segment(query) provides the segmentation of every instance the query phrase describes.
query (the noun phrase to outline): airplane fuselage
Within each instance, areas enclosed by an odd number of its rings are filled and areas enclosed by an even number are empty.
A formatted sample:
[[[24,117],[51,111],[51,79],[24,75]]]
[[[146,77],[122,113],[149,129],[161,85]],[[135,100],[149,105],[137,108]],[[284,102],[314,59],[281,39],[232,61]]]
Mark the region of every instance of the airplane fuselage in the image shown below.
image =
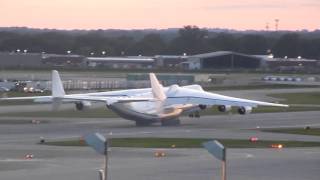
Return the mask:
[[[121,117],[126,119],[135,121],[138,124],[149,124],[159,122],[169,121],[173,120],[177,120],[181,114],[187,111],[188,111],[189,114],[190,112],[199,110],[199,106],[189,105],[182,105],[178,108],[166,107],[165,109],[161,109],[160,103],[156,102],[132,102],[128,103],[115,103],[111,105],[107,106],[108,108],[117,114]]]

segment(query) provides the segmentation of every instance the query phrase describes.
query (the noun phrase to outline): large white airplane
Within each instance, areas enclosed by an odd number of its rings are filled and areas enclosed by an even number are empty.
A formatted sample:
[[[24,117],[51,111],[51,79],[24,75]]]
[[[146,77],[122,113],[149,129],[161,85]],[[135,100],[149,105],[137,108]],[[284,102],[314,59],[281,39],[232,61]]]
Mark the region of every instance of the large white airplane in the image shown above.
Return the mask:
[[[121,117],[126,119],[135,121],[137,126],[149,125],[153,123],[160,122],[164,126],[181,124],[179,118],[182,114],[188,114],[193,117],[199,117],[199,111],[200,111],[212,106],[217,106],[218,110],[222,112],[229,112],[233,106],[238,107],[238,113],[243,115],[246,114],[251,113],[252,109],[258,106],[266,106],[287,107],[289,105],[272,103],[238,98],[226,96],[204,91],[200,85],[192,85],[184,86],[172,85],[168,87],[163,87],[159,82],[154,74],[150,73],[151,88],[123,90],[105,92],[78,94],[66,94],[60,77],[58,71],[54,70],[52,72],[52,96],[46,96],[17,97],[9,98],[2,98],[2,100],[25,100],[30,99],[35,101],[33,102],[51,102],[55,110],[62,102],[75,103],[75,105],[77,110],[83,110],[90,107],[92,102],[102,102],[106,104],[106,106]]]

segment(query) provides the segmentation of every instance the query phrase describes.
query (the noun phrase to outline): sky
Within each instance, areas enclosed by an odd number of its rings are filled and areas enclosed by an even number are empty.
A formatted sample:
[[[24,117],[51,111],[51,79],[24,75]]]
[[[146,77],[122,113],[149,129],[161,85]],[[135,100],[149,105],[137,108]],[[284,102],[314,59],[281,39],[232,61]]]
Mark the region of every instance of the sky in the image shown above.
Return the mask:
[[[0,0],[0,27],[10,27],[14,26],[22,27],[60,29],[146,29],[153,28],[157,29],[178,28],[188,25],[194,25],[204,28],[223,28],[241,30],[266,30],[266,25],[269,24],[269,30],[275,30],[275,19],[279,19],[279,30],[301,30],[305,29],[310,30],[320,29],[320,0],[269,0],[265,1],[249,0],[142,0]]]

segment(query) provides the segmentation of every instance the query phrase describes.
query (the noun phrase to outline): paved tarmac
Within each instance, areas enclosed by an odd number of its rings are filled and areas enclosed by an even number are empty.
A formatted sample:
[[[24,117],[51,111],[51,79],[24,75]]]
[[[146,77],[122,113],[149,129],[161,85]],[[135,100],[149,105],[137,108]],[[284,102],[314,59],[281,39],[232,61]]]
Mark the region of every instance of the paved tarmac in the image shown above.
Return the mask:
[[[291,112],[242,115],[235,114],[231,115],[203,116],[199,118],[182,117],[182,126],[174,127],[162,127],[158,124],[147,127],[136,127],[133,122],[118,118],[54,118],[6,117],[0,116],[0,180],[77,180],[81,179],[90,180],[98,179],[97,170],[103,165],[103,157],[95,153],[90,147],[63,147],[36,145],[41,136],[48,140],[78,138],[88,133],[99,132],[109,137],[157,137],[222,138],[247,139],[253,136],[268,140],[283,140],[320,141],[320,136],[310,136],[264,132],[259,131],[263,128],[296,127],[320,127],[320,111],[312,111],[310,112]],[[123,180],[196,180],[219,179],[220,165],[218,161],[212,157],[203,149],[165,149],[167,156],[163,158],[154,157],[155,149],[123,148],[112,148],[110,155],[110,179]],[[303,179],[318,180],[320,173],[320,148],[285,148],[280,150],[274,149],[228,149],[228,179],[247,180],[268,180],[272,179],[291,180],[299,180]],[[314,92],[320,89],[289,89],[285,90],[224,91],[219,93],[223,94],[260,100],[273,100],[265,95],[269,93],[298,92]],[[0,107],[0,113],[15,112],[28,112],[51,109],[50,105],[34,105],[30,106],[16,106]],[[24,159],[25,154],[34,154],[34,159]],[[38,120],[40,124],[31,124],[32,120]],[[71,104],[62,108],[74,108]]]
[[[178,127],[163,127],[156,125],[149,127],[135,127],[134,123],[120,118],[42,118],[0,117],[0,180],[61,180],[98,179],[97,170],[103,165],[103,157],[95,153],[90,147],[63,147],[36,145],[40,137],[48,139],[59,139],[79,137],[90,132],[98,132],[103,133],[110,137],[195,137],[218,138],[230,138],[241,139],[256,136],[261,139],[320,141],[320,137],[261,132],[257,126],[261,128],[288,127],[320,126],[319,118],[320,112],[308,112],[252,114],[245,116],[235,115],[204,116],[199,119],[187,118],[182,118],[182,125]],[[112,148],[110,155],[110,179],[133,180],[168,180],[219,179],[220,166],[219,161],[213,158],[203,149],[165,149],[167,156],[163,158],[154,157],[155,149],[125,148]],[[285,148],[280,150],[274,149],[228,149],[228,178],[240,180],[256,179],[263,180],[271,179],[292,180],[306,179],[311,180],[318,180],[320,173],[320,148]],[[29,160],[23,158],[29,153],[33,154],[35,159]],[[31,120],[39,120],[41,124],[32,124]]]

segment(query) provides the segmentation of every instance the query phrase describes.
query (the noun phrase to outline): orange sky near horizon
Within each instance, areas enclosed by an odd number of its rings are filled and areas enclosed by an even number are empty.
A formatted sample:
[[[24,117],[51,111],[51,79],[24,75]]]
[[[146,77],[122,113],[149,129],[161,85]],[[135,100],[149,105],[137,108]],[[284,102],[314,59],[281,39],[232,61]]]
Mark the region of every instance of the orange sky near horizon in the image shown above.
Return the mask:
[[[269,0],[264,2],[253,0],[231,0],[227,1],[219,0],[0,0],[0,27],[25,26],[35,28],[76,29],[139,29],[154,28],[158,29],[183,27],[185,25],[196,25],[200,27],[217,28],[224,28],[242,30],[264,30],[268,22],[271,30],[275,30],[274,19],[280,19],[279,30],[299,30],[306,29],[311,30],[320,29],[320,0]]]

